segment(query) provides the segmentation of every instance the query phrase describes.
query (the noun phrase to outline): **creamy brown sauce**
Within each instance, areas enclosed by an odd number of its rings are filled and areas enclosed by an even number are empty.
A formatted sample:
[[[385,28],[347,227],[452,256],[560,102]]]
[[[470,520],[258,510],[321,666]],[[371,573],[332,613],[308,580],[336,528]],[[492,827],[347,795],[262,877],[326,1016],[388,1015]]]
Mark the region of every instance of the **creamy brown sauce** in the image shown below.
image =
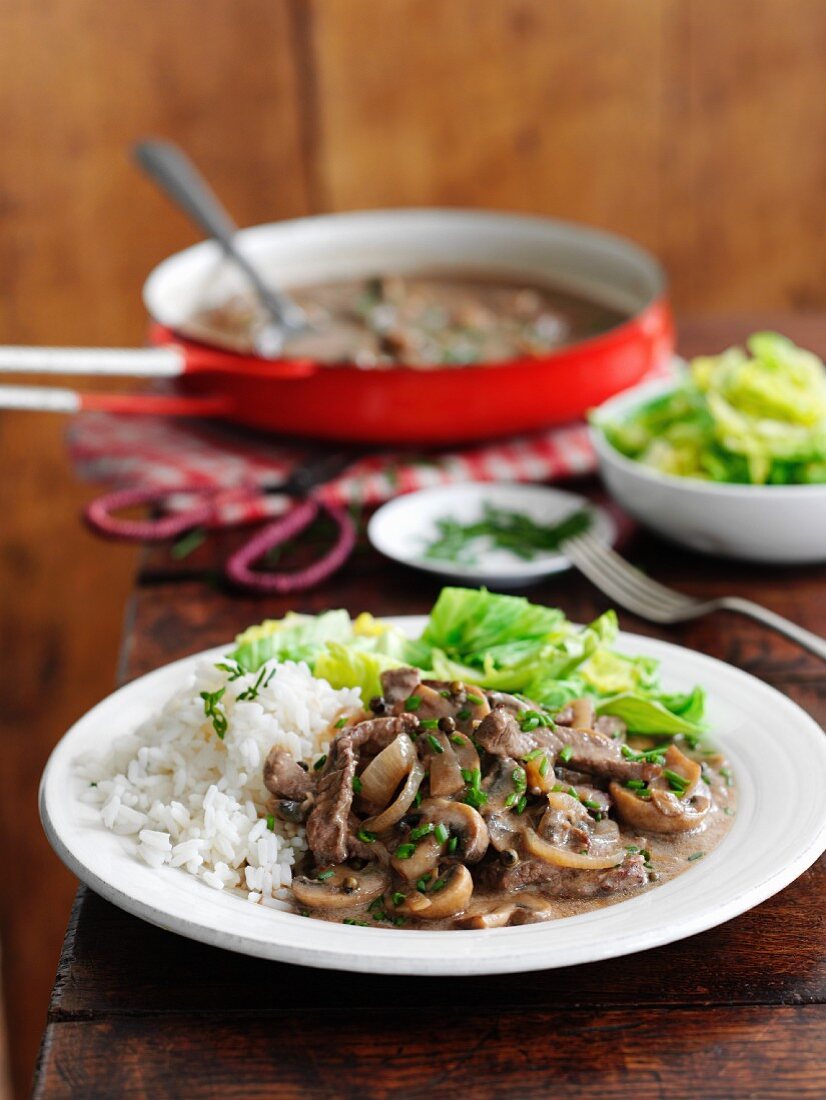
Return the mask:
[[[549,287],[519,284],[458,274],[454,276],[379,277],[290,288],[292,297],[306,312],[314,331],[291,339],[284,350],[287,357],[308,357],[326,363],[352,363],[364,368],[385,367],[400,364],[420,368],[504,361],[524,356],[541,355],[557,347],[597,335],[621,323],[627,317],[615,309],[579,295]],[[256,333],[266,320],[254,298],[238,296],[218,307],[197,313],[184,328],[190,335],[245,351],[254,349]]]
[[[620,834],[625,845],[645,848],[651,855],[652,871],[647,885],[623,892],[592,899],[554,897],[543,893],[542,886],[529,886],[515,894],[505,895],[501,892],[477,887],[469,905],[458,918],[439,921],[420,921],[410,918],[405,920],[403,928],[417,930],[453,930],[463,927],[469,918],[487,913],[506,902],[519,900],[527,895],[542,902],[553,914],[546,919],[561,919],[575,916],[616,905],[657,888],[694,869],[725,839],[736,815],[736,789],[716,772],[711,774],[714,806],[701,827],[692,832],[670,836],[652,834],[643,838],[630,830],[621,827]],[[336,923],[347,921],[374,927],[396,927],[388,920],[377,920],[369,906],[329,913],[321,910],[303,911],[303,915]]]

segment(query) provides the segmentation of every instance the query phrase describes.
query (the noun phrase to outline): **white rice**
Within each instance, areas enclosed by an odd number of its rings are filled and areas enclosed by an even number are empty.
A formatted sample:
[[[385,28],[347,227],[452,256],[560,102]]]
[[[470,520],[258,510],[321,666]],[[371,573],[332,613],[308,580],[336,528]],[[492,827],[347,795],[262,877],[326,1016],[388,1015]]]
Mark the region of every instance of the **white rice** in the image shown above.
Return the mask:
[[[275,819],[273,831],[267,824],[269,794],[263,784],[262,765],[270,749],[277,744],[309,764],[327,749],[333,723],[362,709],[358,689],[334,690],[327,681],[314,678],[305,664],[269,662],[254,700],[238,700],[260,677],[246,674],[234,680],[211,661],[202,661],[177,693],[156,714],[132,733],[115,738],[105,756],[88,754],[77,761],[78,773],[88,785],[81,798],[99,807],[103,825],[114,832],[135,837],[138,856],[152,867],[172,866],[196,875],[215,889],[238,888],[245,891],[250,901],[283,908],[296,856],[306,848],[304,829]],[[213,692],[225,689],[218,705],[228,720],[223,741],[216,733],[200,692]]]

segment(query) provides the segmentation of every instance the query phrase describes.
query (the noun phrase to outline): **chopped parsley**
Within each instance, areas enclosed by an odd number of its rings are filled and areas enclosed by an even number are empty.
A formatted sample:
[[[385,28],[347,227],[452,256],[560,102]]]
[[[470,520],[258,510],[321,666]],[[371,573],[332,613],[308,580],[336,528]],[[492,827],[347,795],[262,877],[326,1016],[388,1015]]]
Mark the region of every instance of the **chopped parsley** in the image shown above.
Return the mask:
[[[199,697],[203,700],[205,716],[211,720],[215,732],[219,739],[223,740],[228,727],[228,720],[225,713],[219,706],[221,700],[227,688],[223,687],[214,692],[201,692]]]

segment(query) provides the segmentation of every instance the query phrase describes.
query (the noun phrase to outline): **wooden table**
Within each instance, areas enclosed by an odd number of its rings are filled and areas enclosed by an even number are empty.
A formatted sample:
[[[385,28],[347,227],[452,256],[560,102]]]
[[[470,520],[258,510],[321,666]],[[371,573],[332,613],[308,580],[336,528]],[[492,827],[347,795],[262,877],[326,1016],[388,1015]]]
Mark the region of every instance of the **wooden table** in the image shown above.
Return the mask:
[[[374,1097],[378,1099],[464,1095],[472,1097],[714,1098],[826,1096],[826,861],[821,861],[790,887],[756,909],[712,931],[656,950],[598,964],[530,974],[456,980],[384,978],[313,970],[260,961],[209,948],[151,927],[81,888],[73,908],[51,1003],[35,1085],[35,1097],[132,1098]],[[439,585],[379,559],[364,546],[335,581],[298,601],[256,601],[222,591],[210,579],[228,546],[215,539],[178,564],[162,552],[147,554],[128,615],[120,677],[124,682],[172,659],[225,641],[250,622],[282,614],[292,604],[311,612],[335,605],[378,613],[417,613],[429,608]],[[826,624],[826,569],[772,569],[700,558],[639,533],[624,547],[629,558],[691,594],[737,593],[755,599],[822,633]],[[739,617],[722,615],[665,631],[623,614],[623,627],[687,645],[735,664],[782,690],[826,726],[826,682],[822,665],[785,641]],[[579,575],[562,575],[526,593],[533,599],[561,606],[571,618],[586,622],[608,605]],[[757,327],[750,318],[687,325],[682,342],[687,353],[716,347]],[[785,318],[784,330],[826,353],[826,323],[822,320],[794,323]]]

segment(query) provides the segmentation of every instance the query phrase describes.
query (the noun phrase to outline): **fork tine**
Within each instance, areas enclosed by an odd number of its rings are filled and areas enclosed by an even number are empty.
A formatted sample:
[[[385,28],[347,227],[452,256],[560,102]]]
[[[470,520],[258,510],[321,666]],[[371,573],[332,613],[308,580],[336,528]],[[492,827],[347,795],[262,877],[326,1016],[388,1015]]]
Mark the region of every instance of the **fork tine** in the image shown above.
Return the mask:
[[[650,578],[619,555],[610,547],[588,534],[583,534],[580,538],[584,547],[591,551],[592,555],[603,563],[605,568],[637,590],[660,600],[665,604],[683,609],[693,605],[695,600]]]
[[[577,566],[596,586],[627,609],[642,615],[655,621],[666,622],[678,617],[693,604],[691,600],[651,581],[602,544],[594,540],[586,541],[583,537],[567,541],[563,550]]]

